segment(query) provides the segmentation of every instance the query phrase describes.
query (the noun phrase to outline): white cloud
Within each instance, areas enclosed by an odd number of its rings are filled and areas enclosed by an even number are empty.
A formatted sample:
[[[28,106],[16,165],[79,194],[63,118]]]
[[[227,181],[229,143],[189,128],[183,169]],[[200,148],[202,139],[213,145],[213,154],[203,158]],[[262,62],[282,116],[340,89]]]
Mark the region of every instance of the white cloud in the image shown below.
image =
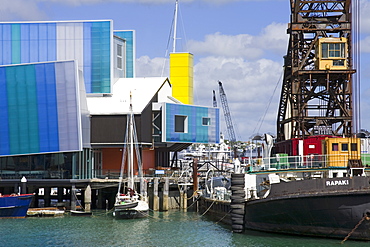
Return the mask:
[[[213,106],[213,90],[217,91],[218,105],[221,110],[222,131],[226,134],[225,121],[219,95],[218,81],[222,81],[227,97],[229,106],[233,119],[234,126],[239,139],[246,140],[255,133],[275,132],[277,107],[280,95],[282,70],[282,59],[277,62],[262,57],[266,57],[266,53],[275,53],[282,57],[286,52],[288,38],[285,34],[286,24],[271,23],[257,36],[243,34],[232,36],[218,33],[206,36],[204,41],[191,41],[187,45],[195,56],[207,55],[194,62],[194,105]],[[147,56],[138,58],[136,64],[137,76],[160,76],[163,68],[164,58],[157,58],[151,59]],[[270,105],[269,103],[273,94],[275,94]]]
[[[163,68],[165,64],[168,61],[164,58],[155,58],[151,59],[147,56],[143,56],[137,59],[136,60],[136,76],[139,77],[157,77],[162,76]]]
[[[271,60],[263,59],[252,62],[239,58],[213,57],[207,57],[201,59],[194,67],[194,90],[195,104],[198,105],[212,106],[212,90],[217,91],[218,105],[222,110],[221,103],[219,97],[218,81],[221,81],[226,94],[236,131],[242,140],[246,140],[255,132],[274,132],[276,128],[275,126],[276,118],[276,105],[278,105],[278,101],[281,85],[279,85],[275,93],[274,98],[266,114],[266,111],[271,97],[282,74],[282,65]],[[225,134],[226,129],[224,125],[225,120],[221,109],[221,122],[223,125],[222,129]],[[265,112],[266,116],[262,126],[258,124],[260,118],[264,118]]]
[[[174,5],[175,1],[173,0],[37,0],[40,1],[51,2],[55,2],[64,4],[75,5],[91,4],[104,3],[110,2],[129,3],[134,3],[153,4],[164,4],[173,3]],[[194,0],[181,0],[181,2],[192,2],[196,0]]]
[[[204,41],[200,41],[190,40],[187,45],[189,51],[194,54],[213,55],[219,56],[238,57],[243,57],[251,59],[254,59],[261,56],[264,52],[262,50],[251,46],[252,44],[253,37],[247,34],[241,34],[233,36],[229,35],[224,35],[218,32],[218,33],[206,35]]]
[[[370,11],[370,1],[368,0],[361,0],[360,3],[359,9],[360,17],[360,24],[361,32],[368,33],[370,33],[370,15],[368,14]]]
[[[370,36],[367,36],[367,37],[360,41],[360,46],[361,52],[370,53]]]
[[[9,20],[21,19],[28,20],[35,20],[44,18],[46,16],[44,12],[40,10],[35,2],[28,0],[16,0],[10,1],[6,0],[2,0],[1,2],[0,0],[0,20],[4,21]]]
[[[194,66],[194,105],[213,106],[213,96],[212,91],[215,90],[219,109],[220,107],[220,119],[222,126],[221,131],[226,134],[225,121],[221,103],[219,97],[219,90],[218,81],[223,82],[223,87],[227,96],[228,103],[233,119],[234,127],[239,139],[246,140],[257,131],[261,133],[271,132],[275,132],[276,113],[277,109],[278,101],[280,95],[281,83],[277,86],[280,81],[282,73],[282,64],[266,59],[260,59],[252,62],[242,58],[234,58],[219,56],[208,56],[200,59]],[[154,76],[161,76],[164,61],[164,58],[155,58],[151,59],[147,56],[142,56],[136,60],[136,65],[137,77]],[[275,90],[273,101],[269,106],[269,102]],[[264,123],[259,122],[264,117]]]
[[[240,57],[248,59],[257,59],[267,54],[265,52],[272,52],[280,55],[285,53],[288,41],[288,37],[286,33],[287,24],[273,23],[263,29],[260,35],[254,36],[248,34],[230,35],[225,35],[218,32],[214,34],[206,35],[204,41],[200,41],[190,40],[187,45],[188,49],[195,54],[209,55],[231,57]]]

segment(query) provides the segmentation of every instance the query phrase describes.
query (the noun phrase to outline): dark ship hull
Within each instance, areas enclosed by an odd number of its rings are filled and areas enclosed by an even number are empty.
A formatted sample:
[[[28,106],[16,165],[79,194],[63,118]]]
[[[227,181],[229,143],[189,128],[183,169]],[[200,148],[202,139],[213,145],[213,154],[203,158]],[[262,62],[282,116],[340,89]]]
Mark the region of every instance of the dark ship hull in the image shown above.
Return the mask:
[[[299,181],[283,182],[272,184],[270,193],[266,198],[246,201],[244,223],[245,229],[249,229],[272,232],[336,238],[344,238],[350,234],[350,239],[366,240],[370,240],[370,179],[367,177],[355,177],[351,178],[317,179]]]

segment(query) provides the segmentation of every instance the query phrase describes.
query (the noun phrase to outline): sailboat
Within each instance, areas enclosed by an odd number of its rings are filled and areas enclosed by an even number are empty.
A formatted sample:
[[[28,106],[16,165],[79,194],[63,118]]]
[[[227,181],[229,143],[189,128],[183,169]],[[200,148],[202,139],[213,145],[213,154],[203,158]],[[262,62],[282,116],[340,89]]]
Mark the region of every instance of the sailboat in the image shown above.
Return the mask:
[[[115,201],[114,208],[113,216],[118,219],[128,219],[143,218],[148,216],[149,210],[149,206],[145,196],[141,195],[137,192],[135,188],[134,175],[134,153],[136,156],[136,160],[138,165],[139,175],[142,179],[142,164],[138,146],[136,128],[134,120],[134,116],[132,108],[132,96],[130,92],[130,106],[129,113],[127,116],[127,123],[125,140],[122,159],[118,190]],[[123,173],[126,161],[127,157],[127,190],[126,194],[122,194],[121,192],[123,181]]]

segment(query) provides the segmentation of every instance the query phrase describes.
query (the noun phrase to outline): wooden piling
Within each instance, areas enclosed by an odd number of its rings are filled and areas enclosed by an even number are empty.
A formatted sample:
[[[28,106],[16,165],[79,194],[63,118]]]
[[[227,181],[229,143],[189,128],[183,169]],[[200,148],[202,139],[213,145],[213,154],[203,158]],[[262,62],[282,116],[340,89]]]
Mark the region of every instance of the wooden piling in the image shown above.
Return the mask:
[[[85,190],[84,196],[85,208],[85,212],[90,212],[91,210],[91,188],[90,184],[88,184]]]
[[[159,199],[158,192],[159,178],[154,178],[153,196],[153,210],[155,211],[159,211]]]
[[[162,206],[163,211],[168,211],[169,209],[169,178],[167,177],[164,178],[165,182],[163,188],[163,208]]]
[[[50,196],[51,192],[51,188],[49,187],[45,187],[44,190],[44,207],[50,207],[51,205],[51,200]]]
[[[72,184],[71,195],[71,210],[76,210],[76,189],[75,184]]]

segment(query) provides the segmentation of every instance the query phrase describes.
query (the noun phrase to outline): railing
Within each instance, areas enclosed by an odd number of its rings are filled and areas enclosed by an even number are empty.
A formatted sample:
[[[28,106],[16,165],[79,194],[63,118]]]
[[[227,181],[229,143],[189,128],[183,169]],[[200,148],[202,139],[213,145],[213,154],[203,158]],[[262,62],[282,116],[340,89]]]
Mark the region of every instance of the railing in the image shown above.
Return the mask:
[[[348,155],[343,155],[337,154],[335,155],[318,155],[296,156],[281,156],[266,158],[261,158],[253,159],[251,164],[247,165],[247,170],[250,171],[272,170],[297,169],[304,169],[327,168],[344,168],[348,167],[350,160],[358,160],[360,157],[352,157]]]
[[[71,175],[69,170],[60,170],[54,171],[48,170],[42,171],[44,170],[30,171],[24,171],[0,170],[0,178],[3,179],[18,179],[23,177],[24,176],[29,179],[70,179]]]
[[[143,176],[146,177],[174,177],[179,176],[179,174],[182,171],[164,168],[162,169],[149,169],[143,170]],[[100,170],[94,170],[93,175],[94,178],[106,179],[119,179],[120,175],[120,170],[118,169],[102,169]],[[134,176],[138,176],[139,174],[139,170],[133,170]],[[123,173],[122,176],[124,178],[128,178],[127,173]]]

